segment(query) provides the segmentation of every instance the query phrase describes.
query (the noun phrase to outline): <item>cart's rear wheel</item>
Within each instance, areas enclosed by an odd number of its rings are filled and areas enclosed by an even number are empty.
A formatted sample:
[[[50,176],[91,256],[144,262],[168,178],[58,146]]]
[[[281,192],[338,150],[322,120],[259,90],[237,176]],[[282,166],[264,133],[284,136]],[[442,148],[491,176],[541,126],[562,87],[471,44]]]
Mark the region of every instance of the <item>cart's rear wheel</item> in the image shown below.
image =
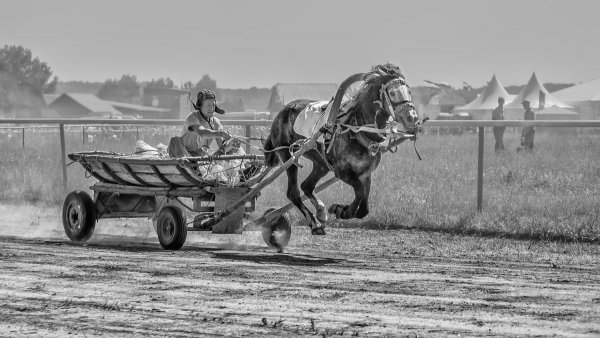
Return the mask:
[[[64,202],[62,212],[62,217],[64,229],[66,234],[71,241],[75,243],[84,243],[91,237],[95,229],[96,217],[96,210],[95,205],[91,197],[86,192],[80,191],[73,191],[67,195]]]
[[[167,250],[179,250],[185,242],[187,235],[187,230],[184,217],[179,209],[171,207],[164,207],[159,213],[157,220],[157,225],[156,229],[161,246]]]
[[[270,221],[265,223],[262,228],[262,232],[263,238],[267,245],[270,247],[278,249],[279,252],[283,252],[284,248],[288,245],[291,235],[291,225],[292,223],[290,215],[288,213],[284,213],[284,214]],[[264,216],[276,210],[277,209],[271,208],[264,213]]]

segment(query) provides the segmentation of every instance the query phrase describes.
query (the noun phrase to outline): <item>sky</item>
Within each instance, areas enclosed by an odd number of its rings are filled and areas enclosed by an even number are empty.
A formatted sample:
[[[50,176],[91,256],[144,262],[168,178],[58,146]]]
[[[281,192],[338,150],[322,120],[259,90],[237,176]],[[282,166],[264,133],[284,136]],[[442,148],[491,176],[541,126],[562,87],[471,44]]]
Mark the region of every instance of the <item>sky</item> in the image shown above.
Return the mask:
[[[465,81],[475,87],[484,86],[495,73],[504,86],[525,84],[535,70],[540,81],[578,83],[600,78],[600,19],[600,1],[596,0],[395,0],[217,0],[195,1],[173,0],[166,1],[116,0],[89,1],[77,0],[0,0],[0,45],[20,45],[31,50],[34,55],[49,65],[59,80],[100,81],[119,78],[124,74],[134,74],[141,82],[168,76],[178,85],[188,80],[196,82],[205,74],[216,80],[219,88],[271,87],[276,83],[339,83],[352,74],[367,71],[374,65],[389,62],[400,65],[411,84],[418,85],[424,80],[446,82],[458,87]]]

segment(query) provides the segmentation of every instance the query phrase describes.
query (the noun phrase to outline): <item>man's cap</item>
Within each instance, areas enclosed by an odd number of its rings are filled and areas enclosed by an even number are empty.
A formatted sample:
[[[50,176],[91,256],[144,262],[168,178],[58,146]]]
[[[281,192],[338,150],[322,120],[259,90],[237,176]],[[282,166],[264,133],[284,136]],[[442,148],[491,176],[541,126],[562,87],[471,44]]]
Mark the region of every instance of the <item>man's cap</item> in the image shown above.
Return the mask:
[[[522,103],[523,104],[528,103],[526,104],[530,104],[530,101],[526,100],[523,100]]]
[[[203,101],[207,99],[215,99],[216,102],[216,94],[212,91],[208,89],[203,89],[198,92],[197,97],[197,101],[194,108],[199,110],[202,105]],[[220,108],[215,104],[215,112],[220,114],[224,114],[225,112],[226,111]]]
[[[500,100],[505,101],[505,98],[503,96],[499,96],[498,98],[499,102]]]

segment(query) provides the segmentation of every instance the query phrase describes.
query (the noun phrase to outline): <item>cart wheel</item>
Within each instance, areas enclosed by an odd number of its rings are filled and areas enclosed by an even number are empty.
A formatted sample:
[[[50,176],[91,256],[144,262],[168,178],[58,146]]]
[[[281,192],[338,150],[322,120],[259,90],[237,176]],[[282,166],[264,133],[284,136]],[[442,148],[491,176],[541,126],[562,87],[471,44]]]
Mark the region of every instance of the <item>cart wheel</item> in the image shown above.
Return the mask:
[[[187,235],[187,230],[184,217],[179,209],[171,207],[165,207],[160,212],[157,219],[157,226],[156,230],[158,235],[159,241],[162,247],[167,250],[179,250],[185,242]]]
[[[67,195],[64,202],[62,212],[62,217],[65,233],[72,242],[81,244],[87,241],[92,235],[95,229],[96,217],[96,210],[95,205],[91,197],[86,192],[80,191],[73,191]]]
[[[291,219],[289,213],[284,213],[284,214],[270,221],[265,223],[262,228],[262,232],[263,238],[267,245],[270,247],[278,249],[279,252],[283,252],[284,248],[288,245],[291,235]],[[274,208],[270,208],[265,212],[263,216],[265,216],[275,210]]]

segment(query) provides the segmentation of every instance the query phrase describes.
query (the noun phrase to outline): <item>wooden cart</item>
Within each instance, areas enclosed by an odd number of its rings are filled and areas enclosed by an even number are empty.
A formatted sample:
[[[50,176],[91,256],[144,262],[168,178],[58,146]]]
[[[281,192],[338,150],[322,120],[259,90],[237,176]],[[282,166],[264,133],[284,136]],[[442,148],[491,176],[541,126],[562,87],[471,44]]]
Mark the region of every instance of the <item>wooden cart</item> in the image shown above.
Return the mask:
[[[89,174],[99,181],[89,188],[94,192],[93,198],[83,191],[73,191],[66,196],[63,207],[62,216],[65,231],[70,240],[77,243],[84,243],[92,236],[97,220],[104,218],[151,218],[160,243],[164,249],[179,250],[185,242],[188,231],[209,231],[222,234],[240,234],[245,230],[261,230],[265,241],[268,245],[282,251],[289,241],[291,234],[291,220],[288,211],[294,206],[290,203],[278,209],[269,208],[262,217],[250,222],[244,222],[244,215],[255,210],[256,200],[261,190],[273,181],[299,158],[306,151],[315,144],[317,135],[295,152],[293,158],[274,170],[264,165],[263,155],[229,155],[177,158],[151,158],[105,152],[81,152],[69,154],[70,159],[81,164]],[[246,161],[246,169],[239,171],[239,181],[235,183],[208,180],[199,173],[200,167],[224,161]],[[317,192],[337,181],[336,177],[331,178],[316,188]],[[187,214],[194,215],[193,220],[187,221]]]
[[[97,220],[104,218],[127,218],[144,217],[152,219],[161,245],[164,249],[176,250],[182,247],[186,239],[187,231],[210,231],[214,233],[239,234],[244,230],[244,215],[255,210],[257,194],[248,194],[270,173],[270,168],[264,167],[264,156],[250,155],[230,155],[195,157],[175,159],[169,158],[150,158],[103,152],[81,152],[68,155],[70,159],[81,164],[89,174],[99,181],[90,187],[94,194],[93,198],[83,191],[72,191],[65,199],[62,215],[64,228],[67,235],[73,242],[81,243],[87,241],[93,233]],[[200,175],[198,169],[202,166],[209,166],[222,161],[245,161],[245,167],[240,169],[237,183],[209,180]],[[291,231],[288,217],[281,217],[270,224],[272,232],[277,230],[288,237],[281,240],[280,247],[287,245]],[[229,205],[244,198],[243,203],[226,215],[222,215]],[[265,234],[267,243],[274,246],[269,234]],[[194,219],[188,223],[186,214],[195,215]]]

